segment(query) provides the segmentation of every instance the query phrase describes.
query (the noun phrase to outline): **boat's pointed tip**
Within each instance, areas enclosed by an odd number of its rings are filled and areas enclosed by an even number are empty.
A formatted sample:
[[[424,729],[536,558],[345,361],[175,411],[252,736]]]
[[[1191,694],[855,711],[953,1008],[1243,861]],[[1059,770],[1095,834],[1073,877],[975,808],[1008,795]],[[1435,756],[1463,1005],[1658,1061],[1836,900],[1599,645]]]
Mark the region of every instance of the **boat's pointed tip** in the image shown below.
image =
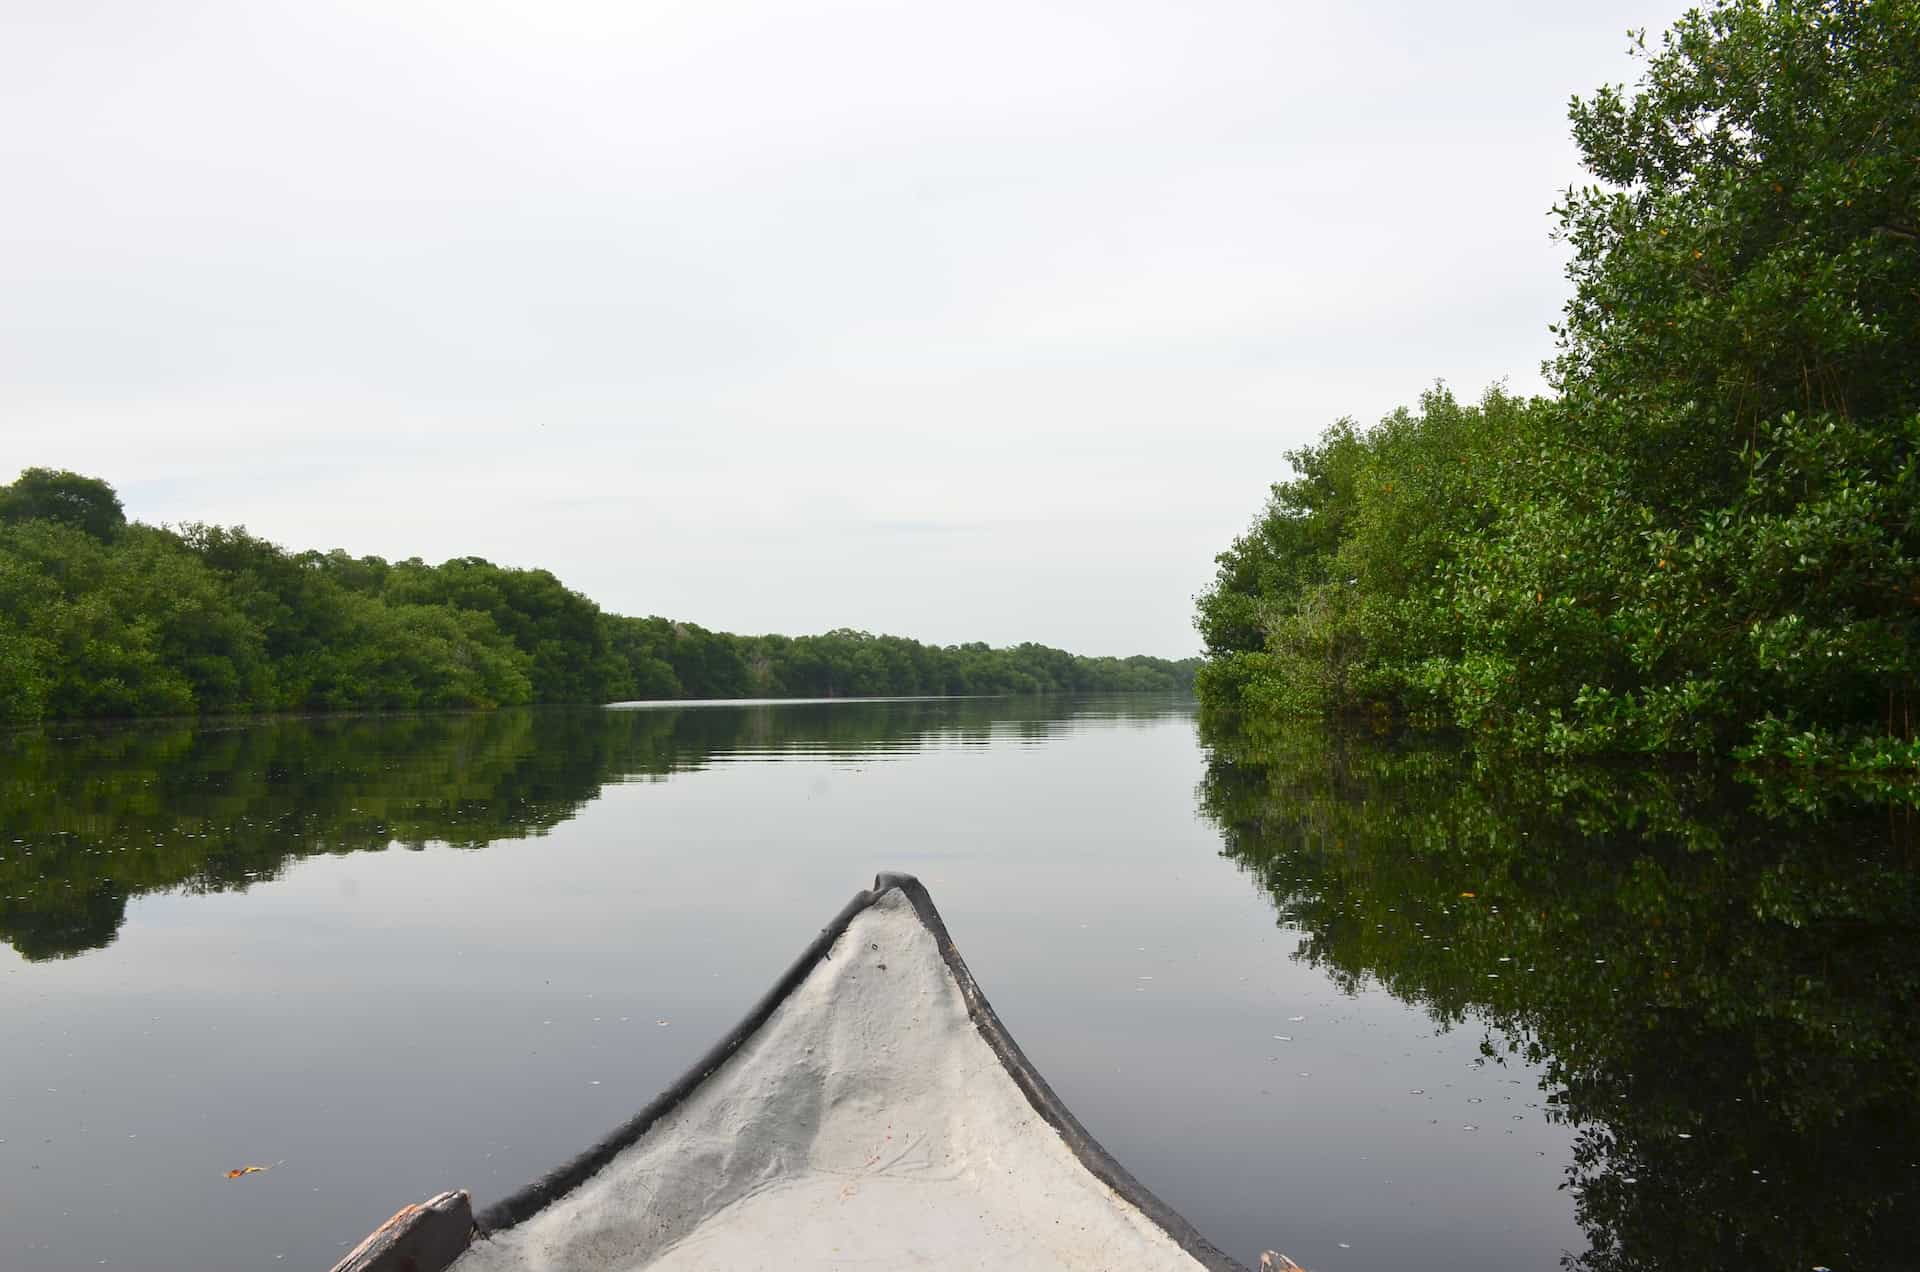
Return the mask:
[[[906,890],[918,888],[924,891],[924,886],[914,874],[906,872],[883,871],[876,874],[872,891],[876,896],[895,888]]]

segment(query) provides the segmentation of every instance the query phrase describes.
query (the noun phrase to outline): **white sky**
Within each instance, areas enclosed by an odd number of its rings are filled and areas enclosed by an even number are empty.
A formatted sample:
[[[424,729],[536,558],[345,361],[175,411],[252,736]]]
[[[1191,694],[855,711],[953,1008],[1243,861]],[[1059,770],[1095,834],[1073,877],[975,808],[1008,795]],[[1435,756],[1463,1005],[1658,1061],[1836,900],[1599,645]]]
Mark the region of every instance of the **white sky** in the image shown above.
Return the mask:
[[[291,547],[543,566],[608,608],[747,632],[863,627],[937,642],[1037,640],[1087,653],[1194,653],[1190,601],[1285,467],[1281,456],[1342,414],[1373,420],[1440,377],[1469,397],[1496,379],[1533,391],[1565,287],[1547,210],[1578,171],[1564,116],[1569,96],[1633,76],[1623,31],[1667,26],[1678,4],[1281,4],[1268,0],[771,4],[724,0],[4,0],[0,63],[0,482],[35,464],[107,478],[138,520],[235,522]]]

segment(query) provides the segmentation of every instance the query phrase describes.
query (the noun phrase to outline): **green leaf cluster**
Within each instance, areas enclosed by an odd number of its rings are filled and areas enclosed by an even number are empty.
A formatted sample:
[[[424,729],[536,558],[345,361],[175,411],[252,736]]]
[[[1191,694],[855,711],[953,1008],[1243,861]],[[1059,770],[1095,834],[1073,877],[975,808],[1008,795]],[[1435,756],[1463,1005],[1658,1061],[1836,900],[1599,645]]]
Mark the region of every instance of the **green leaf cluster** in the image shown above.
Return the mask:
[[[1467,407],[1440,388],[1368,430],[1344,420],[1300,452],[1257,523],[1225,552],[1197,619],[1209,653],[1198,686],[1210,705],[1267,714],[1366,713],[1467,730],[1520,749],[1565,753],[1730,752],[1751,759],[1871,768],[1915,764],[1915,625],[1920,622],[1920,485],[1920,4],[1913,0],[1723,1],[1685,16],[1651,53],[1636,92],[1608,88],[1571,106],[1574,137],[1597,184],[1568,192],[1556,211],[1573,284],[1551,369],[1556,396],[1522,401],[1497,391]]]

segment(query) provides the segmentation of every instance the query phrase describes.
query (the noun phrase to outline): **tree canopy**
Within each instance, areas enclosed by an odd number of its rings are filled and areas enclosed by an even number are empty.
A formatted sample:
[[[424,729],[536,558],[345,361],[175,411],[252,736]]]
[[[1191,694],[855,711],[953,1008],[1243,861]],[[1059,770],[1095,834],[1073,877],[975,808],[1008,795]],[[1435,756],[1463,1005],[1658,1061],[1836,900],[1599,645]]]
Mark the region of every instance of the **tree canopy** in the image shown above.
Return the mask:
[[[1197,619],[1210,656],[1199,683],[1208,703],[1260,713],[1360,711],[1470,730],[1510,746],[1565,752],[1724,752],[1858,766],[1915,763],[1915,635],[1920,613],[1920,478],[1920,4],[1912,0],[1725,0],[1685,17],[1652,48],[1636,39],[1646,67],[1636,90],[1607,87],[1570,107],[1574,139],[1596,183],[1569,191],[1556,209],[1574,291],[1558,327],[1552,398],[1520,400],[1498,391],[1469,406],[1440,389],[1369,430],[1344,421],[1289,457],[1297,475],[1277,486],[1260,521],[1225,552]]]
[[[106,482],[64,470],[31,468],[24,470],[12,484],[0,488],[0,522],[47,520],[72,526],[99,540],[110,540],[125,524],[124,510],[115,490]]]

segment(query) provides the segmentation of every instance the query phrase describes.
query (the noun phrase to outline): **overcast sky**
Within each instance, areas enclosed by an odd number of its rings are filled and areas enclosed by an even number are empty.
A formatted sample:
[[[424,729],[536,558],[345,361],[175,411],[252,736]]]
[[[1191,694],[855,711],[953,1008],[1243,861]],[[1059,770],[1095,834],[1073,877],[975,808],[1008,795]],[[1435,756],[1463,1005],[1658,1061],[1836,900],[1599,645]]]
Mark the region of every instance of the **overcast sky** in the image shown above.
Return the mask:
[[[107,478],[138,520],[236,522],[287,546],[546,567],[608,608],[747,632],[867,628],[938,642],[1036,640],[1090,653],[1194,653],[1190,601],[1296,447],[1338,416],[1375,419],[1440,378],[1470,397],[1498,379],[1534,391],[1565,286],[1547,212],[1579,174],[1564,118],[1568,96],[1632,76],[1624,30],[1668,25],[1678,4],[1288,4],[1265,0],[767,4],[720,0],[5,0],[0,56],[0,482],[35,464]]]

